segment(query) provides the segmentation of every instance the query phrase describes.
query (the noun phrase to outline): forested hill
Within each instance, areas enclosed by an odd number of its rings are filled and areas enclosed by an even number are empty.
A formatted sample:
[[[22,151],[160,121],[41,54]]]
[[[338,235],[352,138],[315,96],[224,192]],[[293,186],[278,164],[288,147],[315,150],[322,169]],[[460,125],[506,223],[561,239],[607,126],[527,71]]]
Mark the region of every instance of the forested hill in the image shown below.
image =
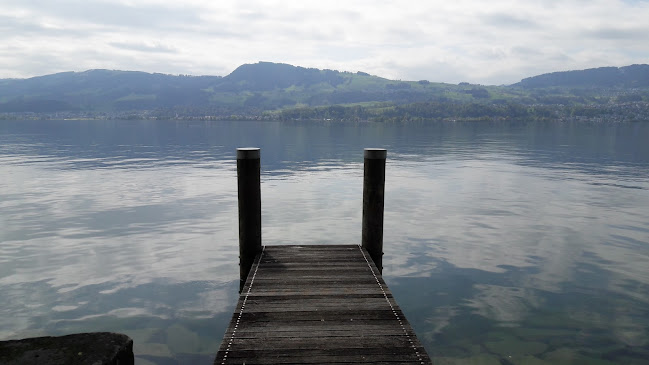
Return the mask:
[[[9,112],[46,112],[66,110],[106,110],[143,109],[189,103],[208,103],[207,96],[201,90],[219,82],[223,78],[218,76],[178,76],[155,73],[109,70],[90,70],[82,72],[66,72],[25,79],[0,79],[0,111]]]
[[[102,70],[91,70],[83,72],[67,72],[26,79],[0,79],[0,112],[46,112],[67,111],[110,112],[150,110],[165,108],[183,108],[210,114],[243,113],[247,114],[297,105],[315,106],[365,102],[392,102],[401,103],[430,100],[441,93],[442,84],[393,81],[361,72],[344,72],[301,67],[278,63],[261,62],[254,64],[242,65],[225,77],[152,74],[143,72]]]
[[[267,91],[277,89],[284,89],[293,86],[305,87],[322,84],[332,87],[335,87],[345,81],[344,73],[338,71],[328,70],[321,70],[313,68],[307,68],[285,64],[266,62],[260,62],[256,64],[245,64],[237,68],[230,74],[223,78],[216,88],[220,90],[239,91]]]
[[[455,84],[437,83],[426,80],[412,81],[391,80],[361,72],[345,72],[302,67],[268,62],[241,65],[227,76],[204,76],[172,75],[131,71],[99,70],[60,73],[26,79],[0,79],[0,116],[7,118],[21,118],[30,113],[50,113],[54,117],[120,118],[126,116],[168,118],[187,117],[196,118],[241,116],[247,118],[262,117],[294,110],[304,113],[305,108],[334,107],[346,107],[383,108],[416,103],[478,105],[603,105],[613,103],[635,102],[646,103],[649,99],[649,65],[636,65],[618,68],[610,67],[578,71],[559,72],[532,77],[510,86],[489,86],[466,83]],[[472,106],[461,110],[484,110]],[[438,110],[436,106],[425,110]]]
[[[634,65],[622,67],[605,67],[582,70],[549,73],[523,79],[522,81],[511,86],[527,88],[564,87],[625,88],[642,88],[649,87],[649,65],[644,64],[642,65]]]

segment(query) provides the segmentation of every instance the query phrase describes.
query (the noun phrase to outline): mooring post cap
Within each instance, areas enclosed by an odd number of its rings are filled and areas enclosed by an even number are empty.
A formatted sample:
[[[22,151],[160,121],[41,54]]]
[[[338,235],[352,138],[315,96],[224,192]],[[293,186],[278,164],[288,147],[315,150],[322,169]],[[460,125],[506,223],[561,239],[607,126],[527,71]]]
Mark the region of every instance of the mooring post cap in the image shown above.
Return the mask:
[[[248,147],[244,148],[237,148],[237,159],[260,159],[260,148],[254,147]]]
[[[365,148],[364,151],[364,158],[367,159],[386,159],[387,155],[387,151],[386,149],[378,148]]]

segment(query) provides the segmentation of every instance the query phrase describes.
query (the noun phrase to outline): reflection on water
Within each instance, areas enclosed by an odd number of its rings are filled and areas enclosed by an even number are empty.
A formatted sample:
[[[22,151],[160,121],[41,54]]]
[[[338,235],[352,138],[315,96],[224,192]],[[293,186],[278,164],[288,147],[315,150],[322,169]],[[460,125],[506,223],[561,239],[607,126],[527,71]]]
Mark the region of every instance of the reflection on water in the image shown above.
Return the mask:
[[[649,356],[649,222],[649,124],[589,124],[443,123],[400,125],[379,124],[107,121],[1,122],[0,132],[0,339],[90,331],[119,331],[134,337],[137,360],[140,364],[212,363],[237,297],[238,268],[235,147],[261,146],[263,236],[265,244],[343,244],[360,242],[362,183],[362,147],[389,148],[386,188],[384,276],[435,363],[517,364],[644,363]]]

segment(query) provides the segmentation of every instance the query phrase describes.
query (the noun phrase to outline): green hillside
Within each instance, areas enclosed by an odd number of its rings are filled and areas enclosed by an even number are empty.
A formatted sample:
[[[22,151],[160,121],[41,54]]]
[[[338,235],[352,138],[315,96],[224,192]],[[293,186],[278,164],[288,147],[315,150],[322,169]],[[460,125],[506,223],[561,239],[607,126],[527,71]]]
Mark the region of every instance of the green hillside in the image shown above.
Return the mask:
[[[0,80],[0,111],[6,111],[8,106],[38,106],[46,112],[52,100],[68,105],[71,110],[96,111],[110,111],[159,108],[171,105],[186,105],[206,103],[209,99],[203,90],[223,78],[212,76],[178,76],[129,71],[91,70],[83,72],[67,72],[25,79],[8,79]],[[28,112],[33,110],[27,109],[22,111]]]
[[[537,88],[559,87],[588,88],[645,88],[649,87],[649,65],[633,65],[624,67],[605,67],[582,70],[558,72],[550,73],[523,79],[519,83],[512,85],[528,89]]]
[[[317,111],[334,106],[370,110],[375,114],[385,114],[389,111],[420,110],[446,110],[440,114],[461,110],[471,115],[476,114],[467,110],[492,110],[491,114],[500,114],[502,107],[508,105],[539,106],[588,106],[627,102],[649,102],[649,65],[636,65],[619,68],[611,67],[577,71],[559,72],[527,78],[516,84],[508,86],[488,86],[465,83],[457,84],[436,83],[425,80],[415,81],[391,80],[361,72],[344,72],[301,67],[278,63],[260,62],[240,66],[227,76],[200,76],[170,75],[132,71],[90,70],[83,72],[67,72],[25,79],[0,79],[0,113],[66,113],[90,116],[118,117],[123,115],[165,117],[220,117],[241,116],[249,118],[257,116],[321,115]],[[447,104],[456,106],[440,107]]]
[[[300,106],[315,106],[382,102],[403,103],[433,101],[469,101],[475,99],[490,99],[493,92],[495,98],[517,96],[502,88],[432,83],[427,81],[409,82],[390,80],[360,72],[354,73],[298,67],[290,65],[265,62],[241,66],[225,77],[209,76],[179,76],[130,71],[92,70],[81,72],[67,72],[25,79],[0,79],[0,112],[42,112],[66,110],[83,111],[105,111],[146,110],[163,108],[192,107],[207,111],[254,112]]]

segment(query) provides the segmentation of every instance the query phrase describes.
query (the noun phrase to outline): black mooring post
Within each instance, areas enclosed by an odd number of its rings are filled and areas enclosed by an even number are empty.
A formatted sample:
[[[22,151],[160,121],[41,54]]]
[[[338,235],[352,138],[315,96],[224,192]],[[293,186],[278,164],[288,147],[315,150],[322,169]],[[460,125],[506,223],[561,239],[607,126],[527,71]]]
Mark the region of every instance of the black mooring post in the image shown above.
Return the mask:
[[[385,168],[387,153],[387,149],[367,148],[364,151],[363,210],[362,227],[362,247],[367,250],[380,272],[382,272],[383,240],[384,206]]]
[[[260,148],[237,148],[237,155],[238,202],[239,228],[240,287],[239,292],[242,290],[252,266],[256,256],[262,251],[261,230],[261,203],[260,180]]]

